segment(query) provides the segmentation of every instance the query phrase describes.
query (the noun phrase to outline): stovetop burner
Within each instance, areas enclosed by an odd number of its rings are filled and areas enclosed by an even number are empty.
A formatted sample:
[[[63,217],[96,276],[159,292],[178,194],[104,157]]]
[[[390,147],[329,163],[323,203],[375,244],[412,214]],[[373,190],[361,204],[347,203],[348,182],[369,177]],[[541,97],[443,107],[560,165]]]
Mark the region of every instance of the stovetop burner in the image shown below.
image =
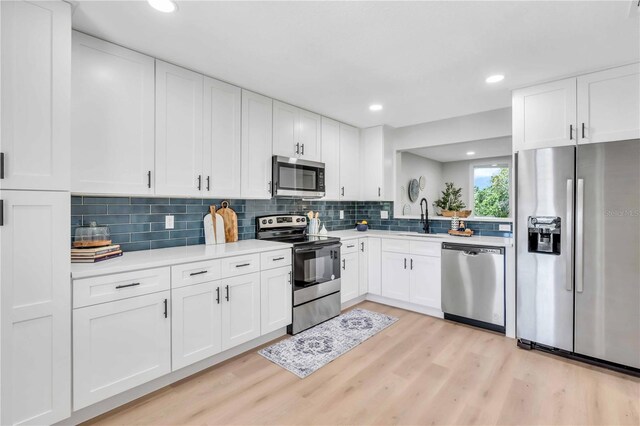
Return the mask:
[[[277,237],[265,238],[269,240],[297,245],[313,243],[321,243],[326,242],[339,241],[339,238],[335,237],[326,236],[308,235],[305,234],[301,235],[294,235]]]
[[[309,244],[317,244],[321,243],[339,241],[338,237],[311,235],[306,234],[307,219],[304,215],[285,214],[283,215],[276,215],[260,217],[256,217],[256,238],[298,245]]]

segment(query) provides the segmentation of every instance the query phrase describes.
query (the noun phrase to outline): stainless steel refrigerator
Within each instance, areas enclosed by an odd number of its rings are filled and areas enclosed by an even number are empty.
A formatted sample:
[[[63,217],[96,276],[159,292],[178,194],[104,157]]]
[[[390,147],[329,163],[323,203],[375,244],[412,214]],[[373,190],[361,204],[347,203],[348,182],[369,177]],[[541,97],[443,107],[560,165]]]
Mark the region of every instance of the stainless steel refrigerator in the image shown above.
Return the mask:
[[[624,141],[522,151],[517,154],[517,318],[516,333],[521,345],[542,346],[638,369],[640,365],[640,140]]]

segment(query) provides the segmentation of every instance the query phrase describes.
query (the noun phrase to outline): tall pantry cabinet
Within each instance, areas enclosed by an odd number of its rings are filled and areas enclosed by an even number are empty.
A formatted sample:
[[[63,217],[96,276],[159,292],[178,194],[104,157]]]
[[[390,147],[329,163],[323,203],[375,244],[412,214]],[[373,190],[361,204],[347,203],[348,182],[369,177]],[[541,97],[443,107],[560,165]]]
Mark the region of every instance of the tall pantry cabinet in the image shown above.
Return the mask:
[[[69,185],[69,114],[71,47],[71,21],[70,4],[60,1],[2,1],[0,5],[1,70],[0,151],[0,227],[0,424],[51,424],[70,416],[71,396],[71,355],[69,231],[70,204]]]

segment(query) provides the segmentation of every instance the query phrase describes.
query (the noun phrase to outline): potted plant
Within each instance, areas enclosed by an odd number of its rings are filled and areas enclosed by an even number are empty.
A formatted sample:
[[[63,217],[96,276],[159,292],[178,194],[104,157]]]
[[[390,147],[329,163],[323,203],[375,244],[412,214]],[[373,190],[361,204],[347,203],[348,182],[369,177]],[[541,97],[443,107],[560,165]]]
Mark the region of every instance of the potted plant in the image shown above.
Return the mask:
[[[463,188],[456,188],[453,182],[447,182],[445,185],[445,189],[442,193],[442,197],[433,204],[441,210],[440,215],[447,217],[451,217],[456,216],[464,218],[468,217],[471,213],[471,210],[463,210],[467,206],[462,200],[461,192]]]

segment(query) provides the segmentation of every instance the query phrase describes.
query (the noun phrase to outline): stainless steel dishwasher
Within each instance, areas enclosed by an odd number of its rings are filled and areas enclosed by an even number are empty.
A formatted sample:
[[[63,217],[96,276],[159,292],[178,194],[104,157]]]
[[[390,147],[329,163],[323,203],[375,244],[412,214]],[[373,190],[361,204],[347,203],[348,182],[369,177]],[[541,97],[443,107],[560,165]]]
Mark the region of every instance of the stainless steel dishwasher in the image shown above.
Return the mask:
[[[442,308],[446,319],[465,323],[504,333],[505,329],[505,299],[504,295],[505,277],[504,248],[451,243],[442,243]]]

